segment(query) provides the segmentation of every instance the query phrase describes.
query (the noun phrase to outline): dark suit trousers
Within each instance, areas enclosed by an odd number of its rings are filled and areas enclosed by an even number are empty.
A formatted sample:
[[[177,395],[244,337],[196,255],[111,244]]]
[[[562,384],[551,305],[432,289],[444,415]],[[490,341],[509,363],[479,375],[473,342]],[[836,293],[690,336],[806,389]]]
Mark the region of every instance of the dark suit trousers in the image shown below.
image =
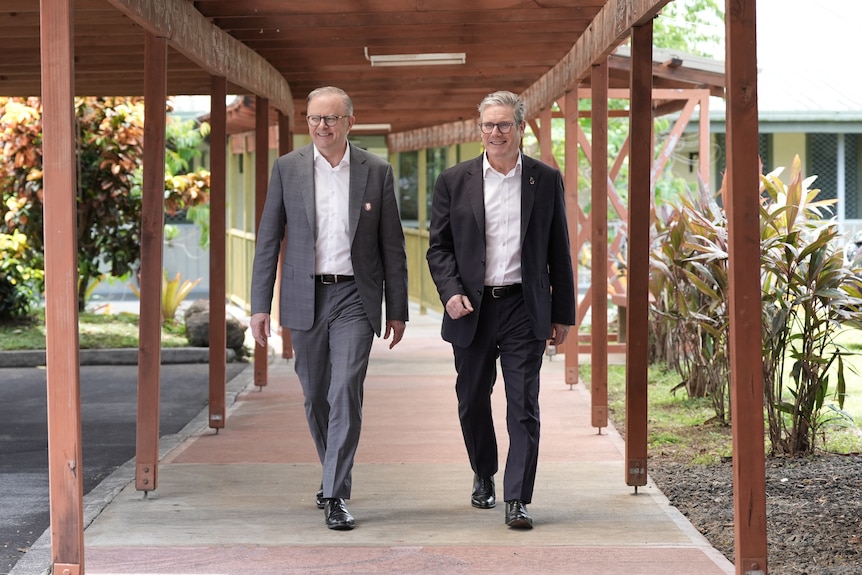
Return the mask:
[[[315,322],[310,330],[290,330],[295,351],[295,368],[304,392],[306,416],[323,468],[322,484],[325,498],[350,498],[352,483],[352,469],[360,435],[364,383],[374,332],[361,303],[355,281],[330,285],[316,284]]]
[[[509,435],[509,446],[504,477],[504,500],[521,499],[527,503],[531,502],[537,466],[540,428],[538,396],[539,392],[539,374],[546,342],[534,338],[522,294],[500,299],[493,299],[486,293],[481,305],[476,334],[470,346],[465,348],[453,346],[457,374],[456,387],[461,425],[467,451],[473,471],[480,476],[492,476],[498,471],[498,449],[492,417],[491,396],[497,375],[496,361],[499,356],[504,382],[507,404],[506,422]]]

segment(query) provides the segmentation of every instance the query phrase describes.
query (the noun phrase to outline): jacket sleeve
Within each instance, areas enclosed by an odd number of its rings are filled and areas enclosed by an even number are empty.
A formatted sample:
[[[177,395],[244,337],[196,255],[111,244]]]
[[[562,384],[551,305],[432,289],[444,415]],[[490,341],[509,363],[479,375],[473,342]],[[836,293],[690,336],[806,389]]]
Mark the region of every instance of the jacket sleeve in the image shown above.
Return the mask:
[[[576,321],[576,305],[573,272],[565,202],[565,197],[561,174],[557,170],[556,175],[554,195],[554,208],[551,223],[551,231],[548,249],[548,267],[550,283],[552,288],[552,300],[551,319],[552,323],[567,325],[574,325]]]
[[[277,264],[285,228],[286,218],[283,199],[282,182],[280,170],[280,162],[276,161],[273,167],[263,211],[257,233],[251,285],[251,314],[260,313],[270,313],[277,270]]]

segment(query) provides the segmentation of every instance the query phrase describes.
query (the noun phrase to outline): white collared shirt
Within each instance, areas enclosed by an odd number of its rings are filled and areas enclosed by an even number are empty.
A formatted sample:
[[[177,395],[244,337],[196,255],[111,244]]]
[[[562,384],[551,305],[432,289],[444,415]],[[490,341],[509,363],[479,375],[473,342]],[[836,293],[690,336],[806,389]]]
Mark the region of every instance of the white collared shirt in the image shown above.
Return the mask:
[[[498,286],[521,283],[521,184],[522,162],[520,153],[515,166],[508,174],[502,174],[494,169],[487,160],[487,156],[483,154],[483,170],[485,217],[486,264],[485,271],[485,285]]]
[[[315,259],[315,274],[325,274],[354,275],[350,250],[349,209],[350,151],[349,144],[340,163],[333,168],[314,145],[314,189],[316,222]]]

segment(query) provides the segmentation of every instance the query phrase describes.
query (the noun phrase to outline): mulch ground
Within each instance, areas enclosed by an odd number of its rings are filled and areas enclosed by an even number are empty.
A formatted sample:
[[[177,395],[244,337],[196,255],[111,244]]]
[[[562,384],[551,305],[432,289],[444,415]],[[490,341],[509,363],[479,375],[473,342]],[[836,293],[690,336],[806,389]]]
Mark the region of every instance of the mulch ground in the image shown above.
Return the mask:
[[[836,455],[824,454],[808,458],[769,458],[766,463],[768,569],[769,575],[862,575],[862,455]],[[650,460],[649,474],[652,480],[668,498],[711,543],[730,560],[734,560],[732,462],[709,466],[684,464],[659,458]]]

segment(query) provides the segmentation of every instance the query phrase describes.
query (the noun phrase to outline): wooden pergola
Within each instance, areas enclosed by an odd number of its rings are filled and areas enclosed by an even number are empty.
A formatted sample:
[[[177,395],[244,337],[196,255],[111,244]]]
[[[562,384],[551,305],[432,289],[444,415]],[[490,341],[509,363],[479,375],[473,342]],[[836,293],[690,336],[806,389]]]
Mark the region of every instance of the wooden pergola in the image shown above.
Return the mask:
[[[523,95],[531,121],[549,119],[553,103],[574,118],[585,85],[592,100],[593,210],[589,227],[593,246],[605,245],[606,231],[608,97],[612,97],[610,78],[619,73],[610,54],[623,42],[631,40],[630,67],[626,75],[630,97],[630,180],[628,216],[626,483],[636,487],[647,483],[647,362],[650,186],[653,161],[654,71],[651,21],[670,0],[477,0],[402,1],[398,0],[287,2],[276,0],[0,0],[0,30],[7,41],[0,67],[0,94],[10,96],[42,95],[43,129],[50,502],[53,572],[76,575],[84,572],[83,512],[75,225],[76,167],[73,96],[143,94],[146,100],[142,233],[141,310],[136,487],[146,493],[158,487],[159,364],[165,119],[163,104],[168,94],[207,94],[212,96],[212,142],[225,142],[227,93],[255,95],[257,150],[267,150],[270,118],[277,118],[281,151],[285,153],[293,126],[302,125],[303,97],[314,87],[333,83],[353,95],[360,123],[387,124],[391,151],[417,149],[475,140],[475,105],[491,90],[508,89]],[[730,323],[736,573],[753,575],[767,572],[762,380],[760,351],[759,190],[755,1],[726,1],[727,192],[725,196],[729,227]],[[210,427],[225,426],[224,236],[211,234]],[[370,55],[464,52],[465,65],[386,68],[371,66]],[[226,147],[212,145],[212,230],[224,229]],[[580,234],[576,186],[578,133],[573,128],[567,139],[566,180],[573,239]],[[257,154],[255,184],[259,216],[268,176],[267,154]],[[594,268],[592,305],[607,305],[606,270]],[[255,355],[255,379],[260,386],[266,383],[266,355]],[[601,364],[601,340],[592,355]]]

